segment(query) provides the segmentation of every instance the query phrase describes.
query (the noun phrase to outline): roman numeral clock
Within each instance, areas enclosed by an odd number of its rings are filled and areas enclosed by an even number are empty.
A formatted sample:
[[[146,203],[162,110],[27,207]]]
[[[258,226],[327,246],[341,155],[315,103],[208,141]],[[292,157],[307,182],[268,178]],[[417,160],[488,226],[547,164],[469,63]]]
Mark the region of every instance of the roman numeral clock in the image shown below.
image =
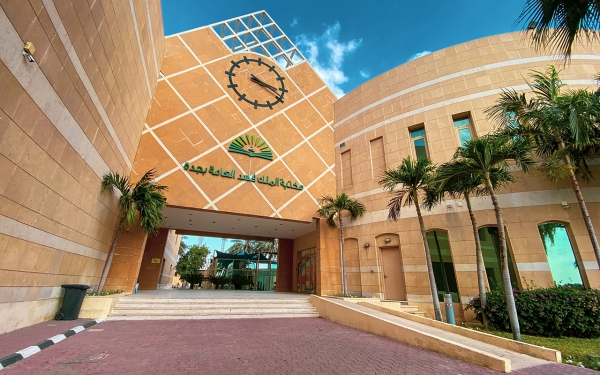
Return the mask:
[[[284,82],[285,78],[277,71],[275,63],[271,64],[261,58],[249,58],[245,56],[238,61],[232,60],[230,69],[225,72],[229,80],[228,88],[232,90],[237,96],[239,101],[245,101],[251,105],[256,109],[263,107],[273,110],[273,107],[284,102],[284,96],[287,91]]]

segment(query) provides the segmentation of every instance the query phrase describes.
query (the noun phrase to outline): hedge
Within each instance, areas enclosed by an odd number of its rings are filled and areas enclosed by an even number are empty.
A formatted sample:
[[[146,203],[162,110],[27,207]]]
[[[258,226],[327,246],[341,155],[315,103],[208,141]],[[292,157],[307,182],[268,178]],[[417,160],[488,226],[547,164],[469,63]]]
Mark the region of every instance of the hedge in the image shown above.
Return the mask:
[[[513,290],[520,323],[521,332],[525,334],[552,337],[559,337],[563,336],[585,338],[591,338],[600,337],[600,291],[593,289],[585,289],[577,285],[564,285],[545,288],[540,288],[524,290]],[[487,298],[486,314],[489,326],[498,330],[510,332],[510,326],[507,308],[503,291],[491,291],[486,294]],[[482,323],[482,310],[480,298],[476,297],[470,301],[465,310],[472,309],[476,311],[476,319]]]

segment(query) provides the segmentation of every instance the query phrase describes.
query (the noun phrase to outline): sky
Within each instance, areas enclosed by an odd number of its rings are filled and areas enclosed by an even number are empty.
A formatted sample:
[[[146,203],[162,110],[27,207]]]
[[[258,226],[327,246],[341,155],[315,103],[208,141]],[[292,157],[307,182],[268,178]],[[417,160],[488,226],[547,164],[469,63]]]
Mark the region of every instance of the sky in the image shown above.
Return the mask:
[[[423,0],[413,1],[401,0],[385,1],[379,0],[369,1],[347,0],[343,2],[328,0],[277,1],[251,0],[208,1],[192,0],[162,0],[162,7],[165,36],[233,18],[258,11],[265,10],[302,53],[339,98],[368,80],[416,57],[460,43],[492,35],[521,30],[515,22],[526,0],[461,0],[457,1],[437,0]]]

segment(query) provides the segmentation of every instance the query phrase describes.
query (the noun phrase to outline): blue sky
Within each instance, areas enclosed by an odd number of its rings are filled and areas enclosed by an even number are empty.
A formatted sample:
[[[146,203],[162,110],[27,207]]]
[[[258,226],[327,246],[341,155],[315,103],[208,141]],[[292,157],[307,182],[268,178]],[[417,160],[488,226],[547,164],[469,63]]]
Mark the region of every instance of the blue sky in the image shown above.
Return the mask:
[[[526,0],[506,0],[502,1],[478,0],[444,1],[440,0],[397,1],[369,1],[347,0],[343,2],[327,0],[279,1],[248,0],[212,1],[186,0],[162,0],[162,6],[165,35],[172,34],[262,10],[266,10],[273,19],[305,55],[338,97],[350,91],[366,81],[409,60],[415,56],[478,38],[517,30],[515,22]]]

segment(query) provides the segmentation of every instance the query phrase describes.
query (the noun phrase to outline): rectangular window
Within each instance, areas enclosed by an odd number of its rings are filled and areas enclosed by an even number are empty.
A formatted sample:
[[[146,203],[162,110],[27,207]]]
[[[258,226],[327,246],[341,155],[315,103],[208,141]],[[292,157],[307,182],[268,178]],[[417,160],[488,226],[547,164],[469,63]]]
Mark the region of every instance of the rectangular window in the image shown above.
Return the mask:
[[[461,117],[463,118],[454,119],[454,125],[457,131],[461,147],[464,147],[465,143],[469,141],[473,138],[472,133],[471,125],[469,117]]]
[[[350,150],[349,150],[342,153],[341,156],[342,166],[341,164],[342,180],[342,187],[347,187],[352,185],[352,173],[351,158],[351,154]]]
[[[449,244],[448,234],[446,231],[438,230],[425,233],[429,247],[432,263],[436,284],[438,291],[438,298],[443,302],[443,294],[452,294],[452,300],[456,303],[460,302],[457,283]]]
[[[499,235],[497,227],[484,227],[478,229],[484,262],[490,290],[502,290],[502,273]],[[516,270],[512,260],[510,247],[507,252],[507,259],[510,277],[513,288],[518,289],[519,287]]]
[[[380,137],[370,141],[371,161],[372,178],[379,180],[385,169],[385,159],[383,139],[384,138]]]
[[[420,129],[411,130],[410,133],[416,157],[418,160],[428,158],[426,145],[425,128],[418,128]]]

